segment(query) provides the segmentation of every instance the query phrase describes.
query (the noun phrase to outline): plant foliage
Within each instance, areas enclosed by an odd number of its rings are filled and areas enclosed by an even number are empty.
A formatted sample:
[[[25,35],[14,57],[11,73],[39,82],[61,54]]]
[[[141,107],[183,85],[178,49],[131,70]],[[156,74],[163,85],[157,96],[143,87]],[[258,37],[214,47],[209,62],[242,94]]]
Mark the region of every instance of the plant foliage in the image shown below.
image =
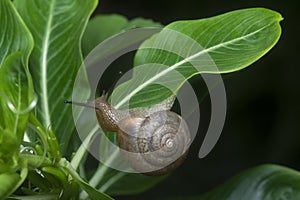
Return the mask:
[[[0,83],[0,199],[95,199],[113,199],[108,195],[130,195],[140,193],[152,187],[168,176],[150,178],[140,174],[131,174],[114,170],[101,163],[92,175],[85,167],[87,150],[78,143],[71,143],[77,139],[71,107],[63,104],[64,99],[71,99],[74,82],[83,60],[82,50],[85,56],[99,43],[112,36],[130,29],[140,27],[163,27],[159,23],[140,18],[129,20],[120,15],[102,15],[89,19],[98,2],[94,0],[13,0],[0,0]],[[252,8],[229,12],[215,17],[196,20],[177,21],[168,25],[141,45],[135,56],[133,63],[134,68],[132,78],[118,87],[113,92],[113,104],[118,108],[129,107],[150,107],[175,95],[185,81],[200,73],[226,73],[240,70],[248,66],[266,54],[278,41],[281,33],[279,22],[283,19],[277,12],[262,8]],[[284,198],[291,197],[299,197],[299,172],[279,166],[266,165],[244,172],[218,188],[194,199],[271,199],[275,196]],[[93,140],[93,131],[88,126],[85,132],[90,133],[85,142],[89,145]],[[138,66],[153,63],[158,64],[165,67],[158,68],[152,67],[142,68]],[[155,83],[158,81],[167,84],[174,86],[171,90]],[[91,91],[82,91],[82,97],[88,99]],[[98,150],[105,151],[107,144],[102,142]],[[176,70],[183,78],[176,78],[172,72]],[[111,152],[111,162],[116,161],[113,155],[117,152]],[[69,152],[74,152],[73,159],[69,160]],[[112,136],[111,140],[116,142],[116,137]],[[88,83],[87,77],[83,82]],[[206,61],[209,56],[211,62]]]

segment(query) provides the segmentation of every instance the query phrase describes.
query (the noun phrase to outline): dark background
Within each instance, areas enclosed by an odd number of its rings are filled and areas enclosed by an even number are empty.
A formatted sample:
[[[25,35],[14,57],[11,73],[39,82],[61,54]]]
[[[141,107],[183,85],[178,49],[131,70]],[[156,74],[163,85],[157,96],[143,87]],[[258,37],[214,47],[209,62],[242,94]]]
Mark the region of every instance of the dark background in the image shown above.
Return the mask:
[[[210,102],[207,97],[200,105],[203,127],[192,145],[187,161],[166,180],[147,192],[135,197],[118,197],[122,199],[152,199],[156,197],[195,195],[200,194],[220,184],[237,173],[250,167],[266,163],[275,163],[291,167],[300,170],[300,107],[299,103],[300,97],[299,91],[300,81],[298,77],[300,72],[298,64],[299,42],[297,35],[299,35],[299,19],[297,1],[269,0],[246,1],[236,0],[212,1],[187,0],[183,1],[175,0],[170,1],[164,0],[102,0],[95,13],[116,13],[121,14],[131,19],[137,17],[149,18],[167,24],[173,21],[183,19],[198,19],[212,16],[238,9],[252,7],[264,7],[279,11],[285,19],[281,23],[283,31],[280,41],[270,52],[250,67],[225,77],[224,82],[227,94],[228,106],[226,123],[220,139],[211,153],[204,160],[197,157],[208,122]],[[197,87],[198,80],[194,80],[193,85]]]

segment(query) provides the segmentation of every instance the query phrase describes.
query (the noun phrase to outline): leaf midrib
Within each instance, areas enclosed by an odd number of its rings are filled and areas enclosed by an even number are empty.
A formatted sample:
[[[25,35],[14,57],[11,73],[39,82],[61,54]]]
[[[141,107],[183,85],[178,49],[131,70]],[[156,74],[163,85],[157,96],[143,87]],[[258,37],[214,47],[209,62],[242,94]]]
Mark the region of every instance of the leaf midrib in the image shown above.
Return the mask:
[[[41,70],[42,76],[40,84],[41,84],[42,94],[42,108],[43,112],[45,115],[45,120],[46,126],[50,126],[51,128],[51,120],[49,107],[48,98],[48,94],[47,75],[47,62],[49,46],[51,32],[51,28],[53,19],[53,15],[54,7],[56,0],[52,0],[50,4],[49,14],[47,23],[45,29],[46,27],[45,31],[42,48],[42,53]]]
[[[236,38],[219,44],[214,46],[212,46],[197,53],[188,57],[164,70],[160,73],[154,76],[139,86],[134,90],[130,93],[121,101],[114,107],[117,108],[117,109],[130,100],[130,98],[141,90],[148,85],[166,74],[183,64],[188,62],[193,59],[206,53],[212,52],[213,51],[217,49],[231,44],[248,38],[260,31],[266,28],[268,26],[265,26],[255,31],[241,37]],[[118,176],[118,174],[108,180],[108,182],[112,182],[111,184],[113,184],[112,180],[113,181],[119,179],[115,179],[115,176]]]
[[[21,107],[21,87],[18,87],[18,105],[16,117],[14,127],[14,132],[12,133],[17,134],[18,125],[20,113]],[[21,86],[21,75],[20,73],[22,72],[19,72],[18,75],[18,82]]]
[[[206,53],[212,52],[213,51],[217,49],[222,47],[226,47],[226,46],[234,43],[248,38],[266,28],[268,26],[265,26],[253,32],[249,33],[246,35],[221,43],[214,46],[212,46],[197,53],[188,57],[177,63],[162,71],[140,85],[134,90],[131,92],[124,98],[115,106],[116,109],[120,108],[120,107],[130,100],[130,98],[147,86],[153,82],[157,80],[171,71],[183,64],[187,63],[193,59]]]

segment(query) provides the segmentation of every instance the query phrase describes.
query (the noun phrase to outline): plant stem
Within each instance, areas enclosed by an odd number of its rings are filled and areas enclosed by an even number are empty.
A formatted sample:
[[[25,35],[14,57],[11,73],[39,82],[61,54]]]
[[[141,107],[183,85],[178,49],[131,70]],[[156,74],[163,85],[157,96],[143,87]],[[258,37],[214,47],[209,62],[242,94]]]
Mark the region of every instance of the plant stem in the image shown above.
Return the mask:
[[[89,134],[82,143],[78,150],[76,152],[72,160],[71,161],[71,166],[76,170],[81,162],[83,157],[87,151],[87,150],[90,146],[96,137],[95,138],[98,129],[97,125]]]
[[[58,162],[60,163],[58,163],[60,167],[62,167],[67,170],[70,175],[75,179],[82,181],[83,181],[82,179],[76,171],[68,161],[64,158],[63,158]]]
[[[105,174],[109,168],[108,166],[111,166],[112,162],[113,163],[116,158],[118,154],[118,152],[116,149],[105,163],[105,165],[103,164],[99,165],[98,169],[97,170],[91,179],[90,178],[89,184],[93,186],[94,187],[96,187],[100,182]]]
[[[119,173],[111,178],[102,185],[99,189],[99,191],[105,192],[105,190],[106,192],[108,188],[120,179],[124,177],[127,173],[123,172],[119,172]]]
[[[61,155],[59,145],[59,143],[56,136],[52,130],[50,129],[47,131],[45,130],[40,122],[36,117],[36,116],[31,113],[29,119],[29,121],[32,125],[31,129],[32,128],[37,132],[41,134],[43,142],[46,141],[47,150],[50,155],[58,161],[59,159],[60,161]]]
[[[59,166],[64,168],[80,186],[82,189],[88,192],[88,194],[86,193],[84,194],[85,198],[84,198],[81,196],[83,193],[80,194],[80,199],[85,199],[89,197],[90,198],[94,200],[96,199],[111,200],[112,200],[112,198],[104,193],[101,192],[97,190],[93,187],[84,181],[68,161],[64,158],[63,158],[58,162]]]
[[[37,168],[47,166],[53,166],[53,162],[48,158],[43,156],[35,155],[24,154],[20,154],[20,156],[19,156],[21,159],[26,161],[30,167],[35,168]]]
[[[109,168],[108,166],[112,165],[111,164],[116,158],[118,154],[118,150],[114,151],[107,161],[105,163],[105,165],[104,165],[100,163],[98,168],[90,180],[89,183],[92,187],[97,187],[97,186],[101,181],[105,174]],[[82,191],[80,195],[81,198],[85,198],[89,195],[84,191]]]

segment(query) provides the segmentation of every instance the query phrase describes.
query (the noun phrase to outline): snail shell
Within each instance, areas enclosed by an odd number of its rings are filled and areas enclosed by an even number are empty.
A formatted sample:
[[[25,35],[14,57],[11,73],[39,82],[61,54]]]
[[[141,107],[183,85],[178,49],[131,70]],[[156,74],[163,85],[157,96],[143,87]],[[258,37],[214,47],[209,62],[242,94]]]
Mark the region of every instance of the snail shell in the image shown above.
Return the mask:
[[[158,111],[145,116],[134,113],[115,109],[109,104],[103,95],[94,101],[98,122],[103,130],[112,131],[118,131],[118,141],[122,154],[131,167],[137,171],[149,175],[163,175],[178,167],[186,157],[191,140],[190,132],[186,123],[181,116],[168,110],[164,111]]]

